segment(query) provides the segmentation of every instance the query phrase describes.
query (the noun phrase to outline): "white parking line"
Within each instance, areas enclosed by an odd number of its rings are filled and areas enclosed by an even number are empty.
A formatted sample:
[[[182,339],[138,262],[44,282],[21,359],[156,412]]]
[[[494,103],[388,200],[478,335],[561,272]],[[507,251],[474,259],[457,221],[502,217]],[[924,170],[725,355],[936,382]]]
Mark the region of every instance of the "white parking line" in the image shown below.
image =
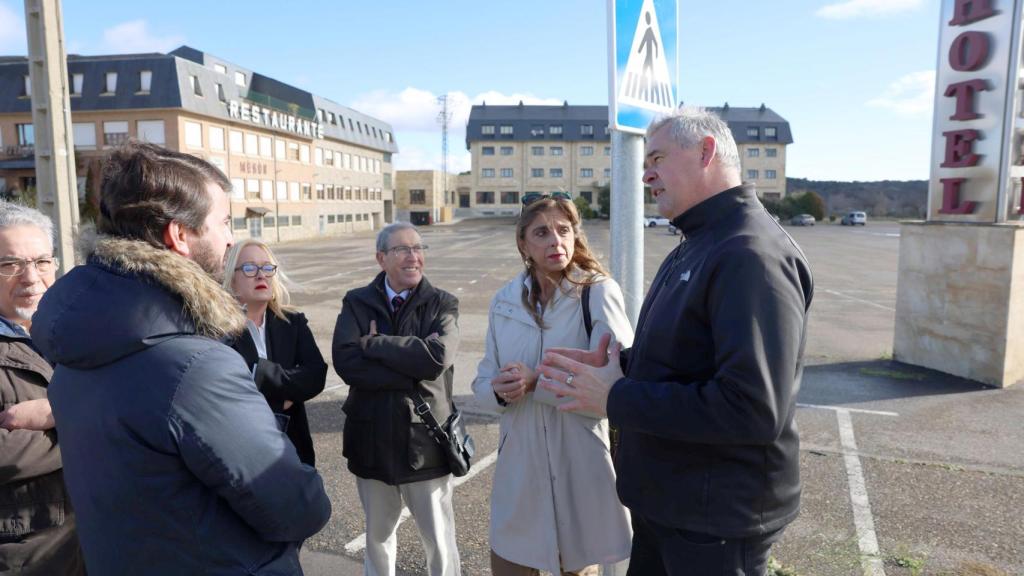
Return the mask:
[[[880,554],[867,491],[855,438],[850,411],[843,409],[836,410],[853,512],[855,526],[858,538],[863,574],[871,576],[885,576],[882,560]]]
[[[825,405],[821,405],[798,403],[797,406],[805,408],[831,410],[834,411],[842,411],[868,414],[895,417],[900,415],[894,412],[870,410],[866,409],[848,408]]]
[[[852,296],[834,290],[826,289],[821,290],[826,293],[872,306],[889,311],[895,311],[894,308],[883,305],[877,303]]]
[[[497,455],[497,451],[494,451],[473,464],[469,473],[465,476],[455,479],[453,483],[453,489],[468,481],[485,469],[496,462]],[[366,545],[366,535],[365,532],[352,540],[344,546],[345,552],[348,554],[353,555],[363,550]],[[399,525],[409,518],[410,514],[409,510],[403,506],[398,523]]]

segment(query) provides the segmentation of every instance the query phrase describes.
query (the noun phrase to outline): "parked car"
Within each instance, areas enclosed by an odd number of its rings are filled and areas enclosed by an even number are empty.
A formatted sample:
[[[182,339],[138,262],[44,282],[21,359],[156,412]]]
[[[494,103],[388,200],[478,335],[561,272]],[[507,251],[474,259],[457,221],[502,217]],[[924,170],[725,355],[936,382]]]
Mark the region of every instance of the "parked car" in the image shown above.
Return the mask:
[[[848,225],[852,226],[859,225],[866,226],[866,213],[862,211],[852,211],[842,217],[841,221],[841,225]]]
[[[798,214],[800,215],[793,216],[790,220],[790,224],[796,226],[814,226],[816,221],[813,215],[807,214]]]
[[[670,223],[669,219],[657,215],[653,216],[644,216],[644,223],[645,227],[668,226]]]

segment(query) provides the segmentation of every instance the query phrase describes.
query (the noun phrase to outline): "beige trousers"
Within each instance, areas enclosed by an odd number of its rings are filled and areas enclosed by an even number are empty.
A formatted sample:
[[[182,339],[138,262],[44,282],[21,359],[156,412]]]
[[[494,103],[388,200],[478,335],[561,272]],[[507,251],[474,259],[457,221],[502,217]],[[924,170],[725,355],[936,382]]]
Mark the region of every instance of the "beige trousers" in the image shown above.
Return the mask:
[[[492,576],[540,576],[540,571],[536,569],[516,564],[500,557],[492,549],[490,552],[490,560]],[[561,576],[598,576],[599,572],[599,565],[593,565],[576,572],[569,572],[563,571]]]

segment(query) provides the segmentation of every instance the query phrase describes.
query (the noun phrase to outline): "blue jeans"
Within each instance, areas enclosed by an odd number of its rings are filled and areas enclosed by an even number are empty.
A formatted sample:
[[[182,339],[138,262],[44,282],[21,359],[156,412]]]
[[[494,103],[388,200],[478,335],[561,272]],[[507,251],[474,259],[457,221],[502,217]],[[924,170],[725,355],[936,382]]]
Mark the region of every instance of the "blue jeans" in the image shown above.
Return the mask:
[[[631,554],[627,576],[765,576],[771,545],[781,536],[783,529],[764,535],[732,539],[662,526],[633,513],[632,520],[634,532]]]

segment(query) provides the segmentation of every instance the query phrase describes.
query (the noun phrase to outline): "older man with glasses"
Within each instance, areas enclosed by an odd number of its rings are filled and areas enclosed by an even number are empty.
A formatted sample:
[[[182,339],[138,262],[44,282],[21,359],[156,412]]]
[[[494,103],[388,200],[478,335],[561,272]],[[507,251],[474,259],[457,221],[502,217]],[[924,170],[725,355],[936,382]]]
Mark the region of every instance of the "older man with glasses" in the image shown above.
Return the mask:
[[[453,364],[459,337],[457,298],[432,286],[423,275],[426,247],[412,223],[397,222],[384,227],[378,235],[376,259],[382,270],[369,285],[347,292],[335,329],[332,348],[334,369],[350,388],[344,408],[343,452],[351,472],[357,476],[357,486],[366,519],[365,575],[372,576],[395,574],[396,532],[404,501],[416,521],[424,546],[430,576],[456,576],[461,574],[454,527],[451,472],[441,449],[413,408],[424,399],[436,421],[444,422],[452,412]]]
[[[53,284],[58,263],[53,254],[53,227],[50,219],[35,209],[0,201],[0,375],[0,476],[0,524],[6,528],[0,538],[0,573],[51,574],[73,575],[85,573],[77,538],[74,517],[65,494],[61,456],[47,392],[53,369],[35,349],[28,332],[38,304],[44,292]]]

